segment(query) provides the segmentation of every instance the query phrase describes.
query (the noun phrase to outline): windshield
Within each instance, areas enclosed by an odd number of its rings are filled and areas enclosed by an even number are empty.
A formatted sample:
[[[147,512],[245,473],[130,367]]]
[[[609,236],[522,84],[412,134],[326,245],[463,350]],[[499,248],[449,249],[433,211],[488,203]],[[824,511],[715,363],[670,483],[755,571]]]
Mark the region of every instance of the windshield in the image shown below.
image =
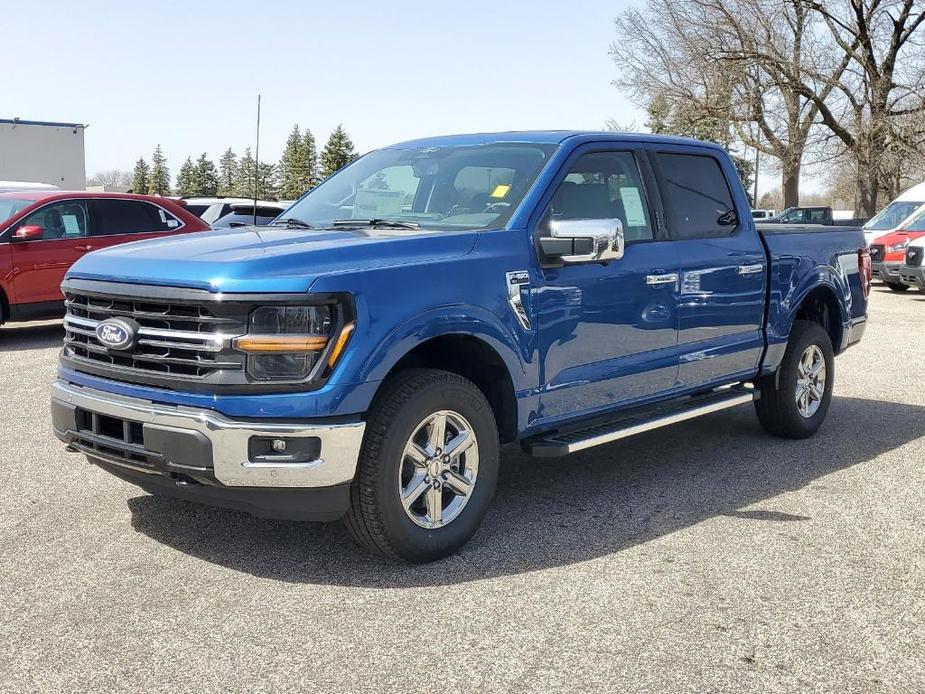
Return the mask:
[[[493,143],[487,145],[375,150],[332,176],[287,210],[286,217],[296,218],[317,227],[330,226],[334,220],[354,219],[361,220],[380,219],[419,224],[422,228],[440,230],[501,228],[506,224],[554,150],[554,145]]]
[[[907,223],[903,225],[906,231],[925,232],[925,204]]]
[[[34,203],[34,200],[21,199],[17,198],[0,198],[0,222],[7,220],[26,207]]]
[[[894,201],[888,205],[869,221],[864,225],[864,229],[875,231],[885,231],[893,229],[897,227],[907,218],[923,205],[923,201]]]

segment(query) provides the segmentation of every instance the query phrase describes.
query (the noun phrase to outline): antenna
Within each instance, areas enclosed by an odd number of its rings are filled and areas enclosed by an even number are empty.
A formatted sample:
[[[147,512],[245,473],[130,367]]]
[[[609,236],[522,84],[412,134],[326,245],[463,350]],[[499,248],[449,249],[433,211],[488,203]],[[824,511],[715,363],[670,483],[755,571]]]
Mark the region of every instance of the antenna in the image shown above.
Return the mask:
[[[254,167],[254,186],[253,193],[254,197],[253,222],[254,226],[257,226],[257,208],[260,164],[259,155],[260,133],[261,99],[261,95],[258,93],[257,106],[256,133],[255,160]]]

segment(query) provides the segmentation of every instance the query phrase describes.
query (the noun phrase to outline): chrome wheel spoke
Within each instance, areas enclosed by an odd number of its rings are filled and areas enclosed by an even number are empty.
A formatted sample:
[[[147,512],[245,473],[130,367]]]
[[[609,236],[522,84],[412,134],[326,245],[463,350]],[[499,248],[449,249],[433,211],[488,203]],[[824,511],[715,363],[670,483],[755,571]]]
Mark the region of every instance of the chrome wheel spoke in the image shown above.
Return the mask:
[[[445,473],[445,483],[453,492],[461,496],[468,496],[471,492],[472,486],[468,479],[462,475],[454,471],[450,470]]]
[[[405,455],[407,457],[414,463],[415,467],[423,469],[427,467],[428,453],[415,443],[411,441],[406,448]]]
[[[474,445],[475,441],[474,437],[470,435],[470,432],[465,430],[460,432],[455,436],[450,441],[446,443],[445,452],[452,459],[456,459]]]
[[[447,420],[447,415],[443,412],[439,412],[433,416],[430,425],[430,430],[428,440],[428,445],[432,455],[436,455],[438,451],[442,451],[445,446],[445,436]]]
[[[427,515],[431,523],[438,524],[442,523],[443,515],[442,486],[431,486],[427,492],[426,501]]]
[[[430,483],[427,479],[426,473],[421,472],[414,475],[403,491],[401,499],[403,507],[407,510],[419,499],[421,495],[431,487]]]

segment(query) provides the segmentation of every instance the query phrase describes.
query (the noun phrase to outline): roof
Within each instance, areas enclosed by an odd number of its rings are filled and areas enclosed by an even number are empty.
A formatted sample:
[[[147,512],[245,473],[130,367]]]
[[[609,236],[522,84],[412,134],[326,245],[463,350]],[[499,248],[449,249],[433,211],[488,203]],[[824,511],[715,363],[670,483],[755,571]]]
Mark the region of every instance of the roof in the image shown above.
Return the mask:
[[[26,120],[24,119],[15,118],[11,119],[0,119],[0,124],[22,125],[54,127],[77,128],[84,128],[88,127],[87,125],[78,123],[55,122],[47,121]]]
[[[0,199],[14,199],[38,201],[52,198],[67,199],[82,198],[89,199],[93,198],[142,199],[159,203],[165,202],[182,207],[184,206],[169,198],[156,196],[126,193],[79,191],[56,190],[35,190],[13,191],[0,193]]]
[[[543,130],[539,131],[515,131],[437,136],[412,140],[392,145],[386,149],[412,148],[434,146],[467,146],[498,143],[562,144],[567,140],[575,138],[585,141],[646,142],[662,142],[668,144],[695,144],[720,148],[719,145],[683,137],[669,136],[646,133],[631,133],[606,131],[559,130]]]

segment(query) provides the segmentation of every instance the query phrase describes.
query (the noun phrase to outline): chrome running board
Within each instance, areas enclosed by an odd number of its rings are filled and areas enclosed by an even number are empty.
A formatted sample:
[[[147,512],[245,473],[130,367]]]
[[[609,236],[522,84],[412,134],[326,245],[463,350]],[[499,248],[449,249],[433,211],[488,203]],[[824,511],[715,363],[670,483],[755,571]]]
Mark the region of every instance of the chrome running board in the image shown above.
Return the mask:
[[[742,387],[721,389],[697,396],[687,397],[654,406],[632,410],[621,418],[597,423],[586,428],[561,431],[526,440],[523,445],[526,452],[534,457],[558,457],[600,445],[605,444],[676,423],[752,402],[758,397],[758,390]]]

